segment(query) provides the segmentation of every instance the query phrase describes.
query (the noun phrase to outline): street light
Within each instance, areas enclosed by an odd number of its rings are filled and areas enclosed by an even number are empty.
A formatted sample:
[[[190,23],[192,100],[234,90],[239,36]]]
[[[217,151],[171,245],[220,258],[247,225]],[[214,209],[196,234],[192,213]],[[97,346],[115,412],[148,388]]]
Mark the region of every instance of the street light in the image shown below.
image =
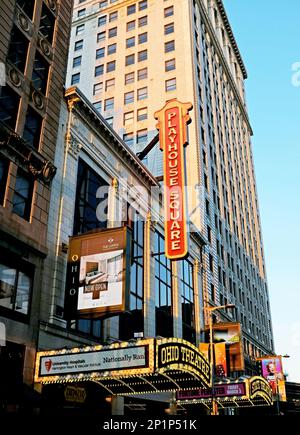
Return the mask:
[[[212,312],[213,312],[220,309],[235,308],[235,304],[225,304],[227,305],[204,307],[203,309],[204,311],[208,311],[209,315],[209,319],[210,347],[210,360],[211,378],[212,400],[212,406],[211,415],[218,415],[217,403],[216,403],[214,395],[214,359],[213,338],[213,331]]]

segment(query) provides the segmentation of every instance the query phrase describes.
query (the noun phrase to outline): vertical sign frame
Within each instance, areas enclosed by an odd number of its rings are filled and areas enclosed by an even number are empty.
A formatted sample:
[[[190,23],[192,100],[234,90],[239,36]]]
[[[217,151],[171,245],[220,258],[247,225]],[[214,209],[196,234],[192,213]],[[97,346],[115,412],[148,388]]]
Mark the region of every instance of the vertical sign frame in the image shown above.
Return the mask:
[[[180,260],[186,258],[188,254],[188,239],[187,235],[188,231],[186,195],[185,147],[188,145],[187,134],[187,125],[192,121],[188,113],[193,107],[192,103],[183,103],[175,99],[167,102],[165,106],[160,110],[154,113],[154,117],[158,120],[157,127],[159,131],[160,147],[163,152],[164,180],[164,200],[166,257],[172,260]]]

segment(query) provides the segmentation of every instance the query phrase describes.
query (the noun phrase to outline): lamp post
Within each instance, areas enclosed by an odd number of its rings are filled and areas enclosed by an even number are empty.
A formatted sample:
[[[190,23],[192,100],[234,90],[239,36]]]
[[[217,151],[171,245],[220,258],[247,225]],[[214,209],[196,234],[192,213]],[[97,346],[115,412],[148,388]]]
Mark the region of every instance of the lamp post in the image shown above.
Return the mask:
[[[220,309],[235,308],[235,304],[225,304],[227,305],[218,306],[204,307],[203,309],[204,311],[208,311],[209,315],[209,323],[210,345],[210,359],[211,379],[212,401],[212,406],[211,415],[218,415],[217,402],[216,404],[214,393],[214,350],[213,346],[214,342],[213,337],[213,328],[212,313],[215,311]]]

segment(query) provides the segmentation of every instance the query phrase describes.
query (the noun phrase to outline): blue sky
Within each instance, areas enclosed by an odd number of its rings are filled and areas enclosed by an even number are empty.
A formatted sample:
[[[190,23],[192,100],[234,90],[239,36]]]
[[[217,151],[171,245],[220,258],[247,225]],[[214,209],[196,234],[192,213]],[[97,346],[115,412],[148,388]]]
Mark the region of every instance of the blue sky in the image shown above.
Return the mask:
[[[300,281],[299,277],[300,267],[300,230],[299,226],[300,202],[300,73],[296,76],[293,67],[300,71],[300,0],[288,0],[284,3],[280,0],[223,0],[249,76],[246,82],[247,103],[254,135],[252,140],[261,217],[275,341],[275,349],[278,354],[288,354],[291,358],[283,360],[285,370],[289,375],[288,380],[300,382]]]

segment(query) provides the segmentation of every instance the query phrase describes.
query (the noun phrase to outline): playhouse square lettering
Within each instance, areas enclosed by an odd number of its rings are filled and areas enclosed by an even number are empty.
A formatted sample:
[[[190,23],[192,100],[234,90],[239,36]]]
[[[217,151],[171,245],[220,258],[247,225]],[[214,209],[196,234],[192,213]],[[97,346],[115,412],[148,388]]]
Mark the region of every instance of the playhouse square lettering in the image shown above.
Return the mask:
[[[170,247],[172,251],[176,251],[182,248],[181,243],[184,227],[180,222],[182,221],[183,203],[183,196],[182,187],[180,182],[181,174],[181,161],[182,157],[180,153],[178,141],[178,126],[175,121],[178,116],[177,111],[169,111],[167,114],[167,142],[166,144],[167,148],[166,152],[167,158],[166,157],[167,172],[169,176],[169,181],[168,186],[169,190],[168,194],[169,202],[169,221]]]

